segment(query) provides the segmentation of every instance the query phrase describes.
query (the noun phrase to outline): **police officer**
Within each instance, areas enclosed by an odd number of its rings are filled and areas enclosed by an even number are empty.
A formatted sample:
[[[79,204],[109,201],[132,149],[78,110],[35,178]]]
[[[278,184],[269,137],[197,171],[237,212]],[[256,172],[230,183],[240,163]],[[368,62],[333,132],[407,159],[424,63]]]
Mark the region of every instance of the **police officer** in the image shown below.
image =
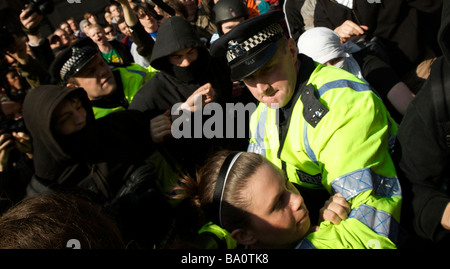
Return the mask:
[[[95,45],[89,38],[83,38],[73,44],[58,55],[50,67],[50,72],[54,83],[61,84],[70,87],[81,87],[86,91],[93,107],[95,118],[100,118],[114,111],[126,110],[137,92],[142,86],[147,81],[154,75],[156,71],[151,71],[133,63],[130,65],[115,67],[109,66],[107,62],[103,59]]]
[[[289,180],[299,188],[306,201],[312,201],[325,193],[329,196],[334,193],[340,193],[350,204],[352,210],[348,218],[339,224],[347,228],[339,230],[344,238],[346,233],[359,233],[359,238],[368,247],[379,246],[372,241],[374,232],[386,239],[379,247],[391,247],[400,242],[398,235],[402,195],[394,164],[390,156],[391,142],[397,131],[397,126],[390,116],[382,102],[368,85],[353,75],[340,69],[315,63],[310,58],[298,53],[294,39],[286,37],[284,26],[284,14],[279,11],[273,11],[242,22],[212,44],[210,53],[216,56],[226,56],[231,72],[232,81],[242,80],[260,104],[252,115],[250,124],[251,136],[248,151],[262,154],[285,172]],[[324,241],[309,242],[306,238],[299,247],[327,248]],[[308,208],[320,208],[323,204],[320,200],[308,203]]]

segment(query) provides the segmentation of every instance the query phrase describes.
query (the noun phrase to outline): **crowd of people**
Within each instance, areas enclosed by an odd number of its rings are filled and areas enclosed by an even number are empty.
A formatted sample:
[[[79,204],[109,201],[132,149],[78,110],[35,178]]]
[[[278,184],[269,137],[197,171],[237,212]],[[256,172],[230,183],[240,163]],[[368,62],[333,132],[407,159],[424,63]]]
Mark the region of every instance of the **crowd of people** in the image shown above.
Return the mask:
[[[450,4],[441,0],[418,1],[316,0],[116,0],[98,14],[87,11],[79,21],[72,17],[66,19],[47,37],[39,31],[44,14],[24,8],[19,15],[23,33],[14,33],[5,28],[0,29],[1,66],[0,155],[0,248],[54,248],[220,249],[342,249],[448,247],[450,228],[450,191],[448,187],[450,152],[450,119],[448,86]]]

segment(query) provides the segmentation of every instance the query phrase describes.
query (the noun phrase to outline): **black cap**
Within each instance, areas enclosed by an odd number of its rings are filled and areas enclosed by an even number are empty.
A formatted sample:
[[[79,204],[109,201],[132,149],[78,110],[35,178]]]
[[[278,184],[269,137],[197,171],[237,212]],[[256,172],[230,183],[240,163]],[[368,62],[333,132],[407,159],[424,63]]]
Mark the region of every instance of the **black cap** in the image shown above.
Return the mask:
[[[270,12],[254,17],[244,21],[236,26],[229,32],[218,39],[211,45],[210,50],[211,56],[220,57],[226,56],[229,65],[231,70],[231,79],[234,81],[240,80],[254,73],[268,62],[276,52],[278,48],[278,41],[285,33],[283,26],[284,22],[284,13],[280,11],[270,11]]]
[[[50,73],[54,82],[59,82],[66,83],[68,78],[76,74],[88,63],[97,55],[98,49],[96,45],[89,37],[85,37],[72,44],[71,46],[65,49],[60,53],[57,56],[50,66]]]

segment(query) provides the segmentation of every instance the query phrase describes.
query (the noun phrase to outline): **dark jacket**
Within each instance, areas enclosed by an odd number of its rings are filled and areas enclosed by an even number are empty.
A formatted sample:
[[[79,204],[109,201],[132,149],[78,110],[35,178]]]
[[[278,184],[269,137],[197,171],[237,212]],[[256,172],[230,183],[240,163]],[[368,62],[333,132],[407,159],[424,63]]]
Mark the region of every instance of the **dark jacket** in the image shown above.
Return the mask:
[[[285,0],[283,6],[283,13],[284,11],[289,32],[291,37],[297,42],[300,36],[305,30],[305,24],[301,12],[302,7],[306,0]]]
[[[223,60],[210,56],[208,51],[200,40],[192,26],[185,20],[180,17],[175,16],[163,20],[158,31],[158,36],[154,45],[151,57],[150,64],[159,71],[138,91],[128,109],[136,109],[141,111],[152,110],[157,110],[164,111],[172,108],[175,104],[185,102],[198,88],[206,83],[210,82],[215,91],[215,98],[214,102],[221,104],[225,103],[231,95],[231,89],[232,83],[229,74],[229,68]],[[184,139],[178,139],[167,144],[165,147],[174,156],[178,163],[183,163],[183,166],[189,169],[194,169],[195,165],[200,165],[208,154],[213,145],[217,145],[215,139],[189,139],[189,143]],[[182,68],[171,65],[168,60],[168,56],[173,53],[188,48],[197,48],[199,53],[199,58],[188,67]]]
[[[333,30],[347,20],[351,20],[357,24],[369,26],[369,30],[365,33],[368,39],[375,37],[380,38],[385,46],[389,57],[391,66],[402,76],[408,71],[415,67],[422,59],[426,42],[434,38],[426,35],[433,32],[433,27],[428,25],[424,25],[422,20],[423,12],[428,13],[432,13],[438,11],[442,4],[442,0],[430,0],[426,1],[418,0],[413,1],[395,0],[383,1],[379,4],[378,1],[354,0],[354,5],[352,10],[331,0],[318,0],[315,8],[314,23],[316,27],[322,26],[327,27]]]
[[[449,181],[450,177],[450,79],[450,39],[450,4],[445,0],[442,16],[443,20],[438,39],[444,56],[437,59],[433,64],[430,76],[409,106],[398,131],[398,139],[395,150],[399,164],[399,177],[401,181],[404,200],[402,212],[402,224],[409,224],[411,230],[423,238],[439,242],[446,238],[447,246],[450,231],[444,229],[441,224],[441,219],[445,208],[450,201]]]
[[[23,107],[24,119],[32,138],[35,173],[34,179],[51,189],[63,189],[77,187],[91,191],[103,199],[111,199],[122,185],[135,166],[140,165],[143,159],[152,153],[153,146],[149,130],[149,118],[139,111],[126,111],[116,112],[95,121],[89,100],[83,88],[67,88],[59,86],[45,85],[32,90],[26,96]],[[58,136],[52,130],[52,114],[58,104],[69,95],[75,95],[80,99],[88,114],[86,127],[77,133],[66,136]],[[29,194],[33,195],[33,184],[29,184]]]

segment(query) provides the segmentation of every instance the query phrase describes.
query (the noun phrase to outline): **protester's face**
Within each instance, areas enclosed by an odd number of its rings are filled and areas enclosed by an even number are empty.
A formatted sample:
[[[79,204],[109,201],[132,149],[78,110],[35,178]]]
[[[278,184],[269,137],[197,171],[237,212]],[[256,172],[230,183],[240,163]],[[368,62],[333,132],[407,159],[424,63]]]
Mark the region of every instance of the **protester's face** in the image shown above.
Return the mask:
[[[97,17],[96,17],[92,15],[92,17],[91,15],[88,19],[88,22],[91,24],[97,24],[98,22],[98,21]]]
[[[119,8],[115,5],[111,5],[109,9],[112,17],[117,18],[119,18],[121,16],[121,12]]]
[[[58,30],[55,30],[54,34],[59,36],[61,40],[62,45],[67,46],[69,46],[71,42],[71,41],[68,35],[65,31],[61,29],[56,29]]]
[[[139,9],[137,15],[141,24],[146,28],[150,29],[156,26],[157,22],[156,20],[149,12],[142,9]]]
[[[68,23],[64,23],[62,24],[61,24],[60,28],[66,32],[67,34],[71,34],[72,32],[72,31]]]
[[[229,32],[231,30],[237,25],[243,21],[244,21],[245,18],[244,17],[240,17],[240,18],[235,19],[224,22],[221,24],[222,32],[225,34]]]
[[[66,86],[82,87],[87,93],[90,100],[94,100],[112,94],[116,88],[116,83],[113,74],[106,61],[98,53],[94,58],[79,71],[73,78],[75,80],[76,84],[67,83],[69,84]]]
[[[257,100],[272,107],[284,107],[292,97],[295,88],[297,75],[296,63],[297,59],[297,51],[294,39],[289,39],[286,43],[282,42],[279,42],[278,50],[269,62],[253,74],[243,79],[243,81]],[[285,44],[285,50],[283,48]]]
[[[8,82],[11,87],[17,90],[21,89],[20,79],[19,78],[19,74],[15,71],[11,71],[6,74],[6,78]]]
[[[87,22],[82,25],[83,29],[83,32],[86,33],[87,33],[88,28],[90,24],[91,23]]]
[[[119,24],[118,23],[118,27],[121,32],[122,33],[126,36],[131,37],[131,33],[129,28],[126,23],[127,22],[123,22]]]
[[[101,27],[90,27],[88,30],[87,35],[98,45],[104,45],[108,43],[105,33],[104,29]]]
[[[109,23],[113,22],[112,21],[112,17],[110,12],[105,12],[104,15],[105,21],[107,21]]]
[[[67,21],[67,22],[72,30],[73,32],[77,31],[79,27],[78,26],[76,22],[73,20],[71,19]]]
[[[170,63],[173,65],[180,67],[186,67],[188,66],[198,58],[198,52],[197,48],[186,48],[188,49],[181,50],[171,54],[168,58]]]
[[[114,29],[111,27],[109,26],[104,28],[105,37],[109,40],[113,39],[115,36]]]
[[[85,127],[86,121],[87,113],[81,102],[77,97],[73,99],[64,99],[55,109],[52,116],[53,129],[58,133],[62,135],[69,135],[81,130]]]
[[[251,213],[250,232],[257,240],[257,244],[261,247],[268,248],[291,248],[303,238],[304,238],[310,227],[310,222],[309,213],[302,197],[292,183],[288,181],[281,171],[271,164],[264,164],[257,169],[255,174],[251,176],[245,193],[250,201],[250,205],[247,210]]]

